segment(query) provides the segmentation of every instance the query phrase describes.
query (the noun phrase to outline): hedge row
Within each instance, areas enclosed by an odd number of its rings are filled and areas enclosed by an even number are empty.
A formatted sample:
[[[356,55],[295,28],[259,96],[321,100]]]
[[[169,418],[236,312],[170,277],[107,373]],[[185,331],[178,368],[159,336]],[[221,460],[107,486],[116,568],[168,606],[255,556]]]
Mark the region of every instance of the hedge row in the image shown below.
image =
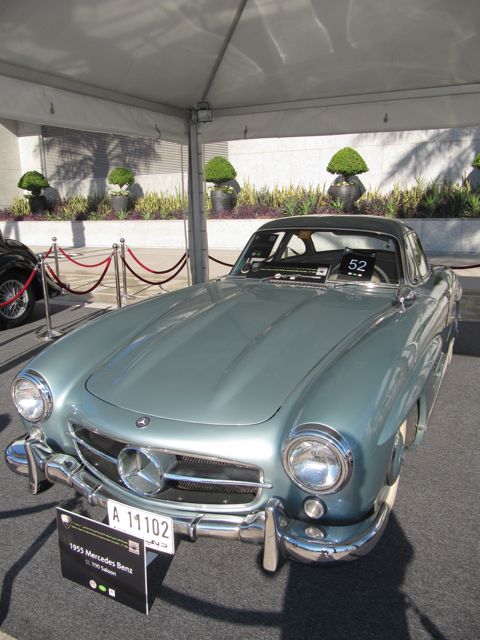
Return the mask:
[[[468,184],[437,183],[418,180],[414,186],[404,189],[395,186],[389,193],[383,194],[377,191],[368,191],[355,203],[355,212],[363,214],[403,218],[418,217],[480,217],[480,193],[471,189]],[[178,192],[174,194],[151,192],[132,202],[130,210],[116,214],[112,212],[110,199],[100,196],[75,196],[49,204],[49,210],[39,214],[30,214],[28,199],[16,197],[11,208],[0,212],[0,220],[114,220],[118,219],[141,220],[182,219],[186,214],[188,207],[187,199]],[[325,189],[315,186],[306,187],[295,186],[258,189],[245,182],[239,194],[237,206],[233,211],[225,211],[217,218],[271,218],[295,215],[337,213],[340,209],[340,204],[329,197]]]

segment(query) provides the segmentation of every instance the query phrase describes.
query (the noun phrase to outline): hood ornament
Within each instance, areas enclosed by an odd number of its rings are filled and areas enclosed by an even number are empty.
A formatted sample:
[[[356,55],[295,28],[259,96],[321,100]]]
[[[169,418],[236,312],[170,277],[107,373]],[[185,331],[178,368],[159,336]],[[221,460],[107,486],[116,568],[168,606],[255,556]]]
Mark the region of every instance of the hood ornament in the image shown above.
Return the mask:
[[[138,428],[144,428],[148,426],[150,422],[150,418],[146,416],[142,416],[142,417],[137,419],[135,423]]]

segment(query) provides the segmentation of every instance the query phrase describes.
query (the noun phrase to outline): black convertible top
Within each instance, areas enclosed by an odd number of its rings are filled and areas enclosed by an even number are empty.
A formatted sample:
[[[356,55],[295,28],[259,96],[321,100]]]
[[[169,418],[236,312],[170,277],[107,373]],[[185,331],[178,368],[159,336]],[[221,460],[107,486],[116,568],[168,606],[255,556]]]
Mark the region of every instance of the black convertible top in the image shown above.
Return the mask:
[[[347,215],[340,214],[336,215],[320,215],[298,216],[286,217],[273,220],[261,226],[259,230],[300,228],[333,230],[338,229],[384,233],[393,237],[401,241],[407,232],[411,231],[410,227],[402,221],[396,219],[386,218],[378,216],[354,215]]]

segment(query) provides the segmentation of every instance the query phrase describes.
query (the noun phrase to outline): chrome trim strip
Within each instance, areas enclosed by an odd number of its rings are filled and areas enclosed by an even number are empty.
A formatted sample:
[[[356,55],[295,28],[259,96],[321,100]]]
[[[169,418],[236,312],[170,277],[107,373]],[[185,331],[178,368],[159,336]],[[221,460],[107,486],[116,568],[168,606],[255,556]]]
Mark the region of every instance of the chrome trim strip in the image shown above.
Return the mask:
[[[80,438],[73,433],[72,432],[72,437],[76,443],[80,444],[90,451],[102,458],[110,462],[115,465],[117,465],[117,459],[97,449]],[[81,455],[81,451],[77,448],[78,452],[83,461],[83,456]]]
[[[232,486],[239,486],[257,488],[272,488],[272,483],[261,482],[241,481],[210,478],[203,478],[177,474],[168,472],[163,475],[166,480],[177,481],[186,481],[200,484]]]

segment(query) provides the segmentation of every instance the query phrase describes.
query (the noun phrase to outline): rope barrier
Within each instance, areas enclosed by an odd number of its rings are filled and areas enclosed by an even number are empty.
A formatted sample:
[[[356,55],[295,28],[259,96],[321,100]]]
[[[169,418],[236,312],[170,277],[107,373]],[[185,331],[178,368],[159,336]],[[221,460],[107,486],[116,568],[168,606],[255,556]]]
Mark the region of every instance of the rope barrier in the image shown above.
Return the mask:
[[[44,258],[46,259],[51,253],[53,249],[53,245],[52,244],[48,251],[44,254]]]
[[[36,271],[36,266],[32,271],[29,277],[22,288],[20,290],[15,296],[8,300],[1,303],[0,304],[0,308],[2,308],[11,304],[21,297],[31,283],[35,275]]]
[[[145,279],[138,275],[130,266],[123,257],[121,257],[122,261],[125,266],[130,272],[131,274],[142,282],[146,284],[153,285],[162,285],[167,283],[174,279],[182,270],[186,264],[186,256],[184,259],[178,270],[168,278],[162,281],[157,282],[153,282]]]
[[[209,255],[209,259],[216,263],[217,263],[223,266],[232,267],[235,265],[228,263],[219,260]]]
[[[70,293],[76,295],[85,295],[91,292],[99,286],[105,277],[108,270],[111,264],[112,256],[107,258],[107,263],[103,272],[99,279],[92,287],[87,290],[83,291],[77,291],[72,289],[67,285],[61,281],[52,269],[48,265],[47,268],[50,274],[59,285],[64,289]]]
[[[81,267],[90,268],[101,266],[111,259],[111,256],[98,263],[94,264],[83,264],[75,260],[70,256],[60,247],[58,247],[59,251],[71,262]],[[49,254],[46,254],[45,258],[48,257]]]
[[[168,273],[172,271],[178,267],[182,261],[186,260],[187,255],[185,252],[177,263],[170,268],[165,270],[156,271],[149,268],[142,263],[134,254],[132,250],[128,247],[127,251],[136,262],[145,270],[150,273],[159,275]]]

